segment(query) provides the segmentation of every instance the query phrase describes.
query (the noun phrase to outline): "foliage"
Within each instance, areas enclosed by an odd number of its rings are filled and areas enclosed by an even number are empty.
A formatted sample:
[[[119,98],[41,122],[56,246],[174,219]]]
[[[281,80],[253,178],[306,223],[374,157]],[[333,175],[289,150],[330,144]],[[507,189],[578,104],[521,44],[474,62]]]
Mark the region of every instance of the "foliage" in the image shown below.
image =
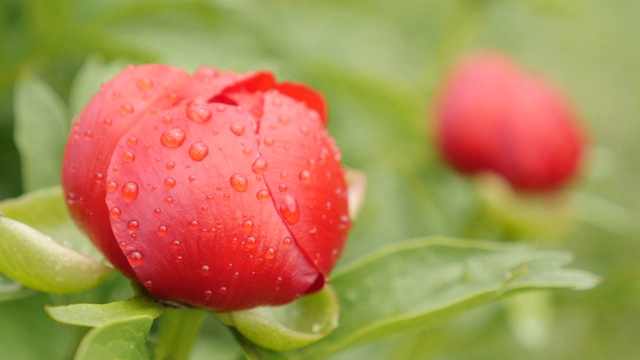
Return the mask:
[[[640,176],[636,136],[640,131],[636,104],[640,99],[640,73],[636,71],[640,50],[632,45],[637,37],[636,17],[640,4],[631,0],[603,0],[449,1],[267,1],[151,0],[139,1],[7,0],[0,5],[0,164],[2,171],[0,198],[16,197],[29,190],[59,183],[55,165],[61,160],[61,140],[70,125],[61,120],[75,115],[101,82],[127,63],[162,62],[192,70],[203,64],[240,71],[264,68],[277,72],[279,78],[305,82],[325,93],[330,107],[329,126],[343,152],[344,163],[367,174],[368,194],[332,283],[341,303],[340,327],[334,333],[307,348],[328,351],[354,344],[365,344],[336,354],[332,358],[501,358],[598,359],[603,358],[634,359],[640,315],[638,218],[640,195],[634,189]],[[477,48],[500,48],[528,66],[555,78],[571,95],[589,128],[592,147],[582,180],[573,191],[572,229],[563,239],[537,239],[536,245],[550,251],[534,251],[535,246],[511,246],[437,238],[406,243],[406,239],[435,235],[497,240],[513,235],[492,212],[487,212],[474,185],[445,168],[430,144],[429,105],[447,65],[458,55]],[[22,359],[65,359],[73,355],[86,330],[52,321],[43,311],[44,304],[103,303],[129,298],[123,277],[115,275],[86,294],[58,296],[36,294],[0,276],[0,353]],[[554,248],[574,252],[577,266],[602,275],[602,285],[588,292],[555,292],[555,315],[547,342],[533,349],[518,342],[509,327],[508,302],[493,302],[507,290],[535,287],[568,287],[594,282],[590,276],[562,268],[568,257]],[[2,203],[3,216],[24,222],[79,252],[94,255],[95,250],[81,246],[83,238],[65,217],[46,225],[46,219],[64,215],[62,199],[51,190]],[[235,336],[251,355],[276,356],[246,343],[242,335],[228,330],[208,314],[190,358],[237,358]],[[137,354],[163,354],[153,343],[163,337],[153,327],[147,343],[142,343],[153,316],[136,314],[90,330],[90,337],[107,352],[111,331],[133,333]],[[395,292],[373,284],[410,287],[417,292],[379,314],[358,309],[358,296],[387,296]],[[360,275],[366,266],[371,277],[419,272],[430,288],[408,282],[390,283]],[[416,267],[410,256],[433,248],[444,257]],[[413,330],[401,338],[382,335],[395,326]],[[48,203],[47,207],[21,207],[32,197]],[[504,276],[519,269],[524,273],[505,283]],[[24,129],[37,129],[46,141],[23,137],[37,134]],[[397,261],[388,270],[375,261]],[[461,311],[489,301],[493,303],[469,312]],[[473,282],[465,280],[465,267],[470,268]],[[305,357],[304,349],[284,354]],[[338,340],[341,331],[353,334]],[[526,273],[518,264],[527,261]]]

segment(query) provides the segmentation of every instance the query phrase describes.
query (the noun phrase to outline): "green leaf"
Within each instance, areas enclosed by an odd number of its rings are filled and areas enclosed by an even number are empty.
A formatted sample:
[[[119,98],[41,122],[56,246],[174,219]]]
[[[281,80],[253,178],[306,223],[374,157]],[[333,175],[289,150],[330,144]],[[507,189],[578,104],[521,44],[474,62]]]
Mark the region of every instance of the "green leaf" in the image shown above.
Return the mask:
[[[152,317],[144,315],[133,317],[109,323],[105,326],[92,329],[83,339],[74,358],[76,360],[110,360],[115,359],[138,360],[136,359],[145,360],[150,359],[149,349],[146,346],[146,339],[151,327],[153,321]]]
[[[62,157],[66,140],[70,126],[65,105],[52,89],[34,75],[30,73],[22,73],[16,84],[14,101],[15,117],[14,139],[20,154],[24,190],[28,191],[52,185],[59,183]]]
[[[110,274],[112,269],[90,258],[60,244],[48,236],[20,222],[4,217],[0,217],[0,272],[27,287],[44,292],[59,294],[78,293],[94,287]]]
[[[322,291],[302,297],[294,302],[282,306],[270,307],[260,307],[248,310],[227,313],[217,314],[220,319],[227,325],[235,327],[239,333],[252,342],[267,349],[282,351],[291,350],[305,346],[321,339],[333,331],[338,325],[339,306],[333,289],[329,286],[325,286]]]
[[[70,94],[70,106],[69,104],[70,113],[74,115],[79,115],[90,100],[100,88],[101,84],[109,80],[125,68],[125,63],[118,61],[107,63],[96,56],[91,56],[86,61],[75,77],[72,84]]]
[[[534,251],[531,247],[507,245],[490,242],[454,239],[437,237],[403,243],[386,248],[344,268],[332,277],[332,283],[339,297],[341,309],[340,325],[334,332],[323,339],[305,348],[286,354],[291,358],[320,358],[350,346],[372,341],[439,323],[480,304],[494,301],[514,292],[532,289],[589,289],[598,283],[597,277],[585,271],[561,268],[571,260],[571,256],[564,252]]]
[[[59,322],[73,325],[95,327],[83,338],[74,359],[150,359],[149,352],[146,346],[146,339],[149,333],[153,320],[164,313],[164,306],[143,297],[136,297],[131,299],[105,304],[77,304],[62,306],[44,307],[51,317]]]
[[[93,327],[98,327],[105,326],[113,322],[125,320],[134,317],[143,316],[147,316],[153,319],[163,315],[164,309],[162,306],[149,300],[139,297],[106,304],[75,304],[55,307],[47,306],[46,310],[52,318],[60,322],[73,325]]]
[[[102,255],[92,244],[85,235],[80,232],[70,218],[64,202],[64,198],[60,186],[55,186],[47,188],[36,190],[14,199],[5,200],[0,202],[0,213],[4,216],[21,222],[28,225],[41,232],[61,242],[65,246],[92,257],[96,259],[103,259]]]

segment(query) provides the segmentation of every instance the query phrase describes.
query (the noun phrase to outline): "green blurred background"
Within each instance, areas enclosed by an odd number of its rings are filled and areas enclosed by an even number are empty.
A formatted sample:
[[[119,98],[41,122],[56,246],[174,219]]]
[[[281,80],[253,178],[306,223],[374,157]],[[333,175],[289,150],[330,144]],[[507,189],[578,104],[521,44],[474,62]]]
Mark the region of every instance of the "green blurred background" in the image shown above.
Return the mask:
[[[484,307],[440,327],[349,350],[336,358],[393,359],[640,359],[640,243],[639,235],[640,193],[636,190],[640,179],[640,120],[640,2],[636,0],[536,0],[274,1],[224,0],[218,1],[0,0],[0,200],[23,193],[19,154],[13,140],[15,83],[22,76],[37,75],[68,103],[74,76],[86,61],[132,63],[161,62],[193,70],[203,64],[226,70],[272,70],[281,79],[307,83],[325,93],[330,109],[330,129],[341,147],[345,165],[363,170],[368,177],[368,194],[339,267],[388,243],[435,234],[501,239],[491,218],[481,211],[473,184],[455,174],[441,163],[429,137],[429,106],[444,71],[456,57],[478,49],[497,49],[510,54],[525,66],[554,79],[569,95],[588,130],[591,146],[582,177],[574,190],[574,229],[561,239],[541,246],[568,250],[576,254],[575,266],[602,275],[603,283],[593,291],[555,293],[556,306],[547,344],[533,348],[521,345],[509,328],[502,303]],[[29,350],[22,344],[0,340],[0,352],[18,351],[28,358],[48,353],[47,358],[65,358],[64,351],[36,343],[54,327],[36,313],[46,301],[37,297],[26,302],[0,306],[25,316],[20,319],[1,319],[0,337],[36,344]],[[203,341],[194,357],[207,359],[210,346]],[[42,328],[31,327],[27,315],[42,323]],[[59,343],[73,343],[62,332]]]

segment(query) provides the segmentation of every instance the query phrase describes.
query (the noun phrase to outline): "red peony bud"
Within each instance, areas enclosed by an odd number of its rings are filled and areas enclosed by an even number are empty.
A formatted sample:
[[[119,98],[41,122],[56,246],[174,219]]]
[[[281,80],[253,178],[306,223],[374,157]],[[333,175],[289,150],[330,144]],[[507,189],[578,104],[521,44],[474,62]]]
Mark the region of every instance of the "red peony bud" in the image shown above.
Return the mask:
[[[343,249],[350,224],[347,206],[347,191],[338,148],[325,129],[326,113],[323,97],[304,85],[276,82],[271,73],[221,73],[211,68],[200,68],[192,76],[180,69],[162,65],[131,66],[103,86],[90,102],[74,125],[67,144],[63,167],[63,185],[71,215],[111,263],[129,277],[140,282],[157,298],[223,311],[232,311],[263,305],[283,304],[321,288]]]
[[[454,69],[450,75],[437,104],[436,116],[439,145],[446,160],[459,171],[470,174],[489,172],[500,175],[519,191],[541,192],[555,190],[566,184],[577,172],[584,149],[584,140],[576,115],[554,86],[545,80],[525,72],[505,56],[495,53],[478,53],[463,59]]]

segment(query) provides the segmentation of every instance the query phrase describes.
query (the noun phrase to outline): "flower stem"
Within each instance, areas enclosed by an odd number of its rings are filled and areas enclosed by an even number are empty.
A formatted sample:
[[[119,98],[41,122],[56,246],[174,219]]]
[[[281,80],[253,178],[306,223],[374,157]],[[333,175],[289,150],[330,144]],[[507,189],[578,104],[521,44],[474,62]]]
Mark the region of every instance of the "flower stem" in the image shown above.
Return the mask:
[[[207,314],[206,310],[186,309],[167,309],[160,320],[158,343],[156,350],[156,359],[161,360],[186,360],[193,345],[197,338],[204,320]]]

